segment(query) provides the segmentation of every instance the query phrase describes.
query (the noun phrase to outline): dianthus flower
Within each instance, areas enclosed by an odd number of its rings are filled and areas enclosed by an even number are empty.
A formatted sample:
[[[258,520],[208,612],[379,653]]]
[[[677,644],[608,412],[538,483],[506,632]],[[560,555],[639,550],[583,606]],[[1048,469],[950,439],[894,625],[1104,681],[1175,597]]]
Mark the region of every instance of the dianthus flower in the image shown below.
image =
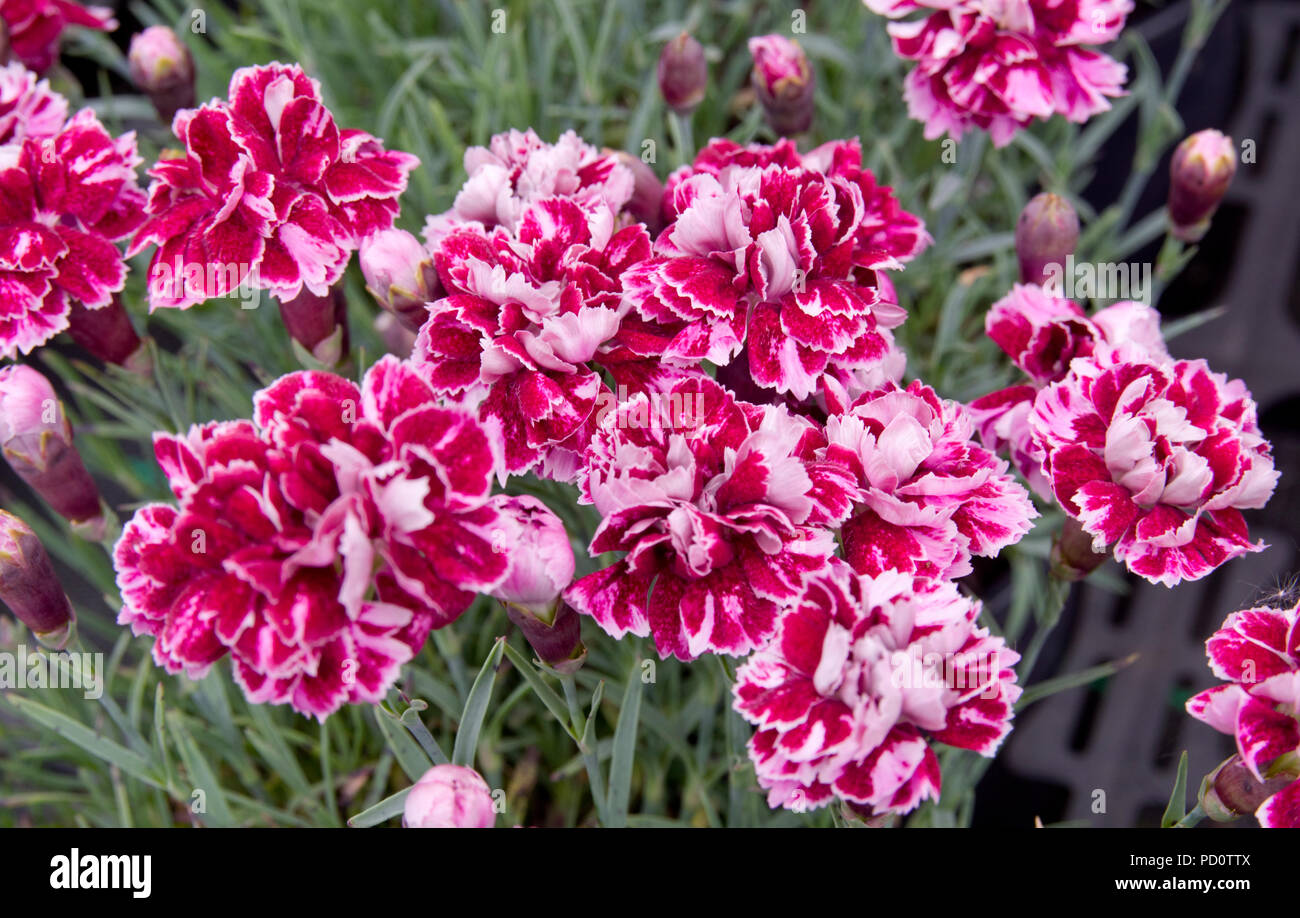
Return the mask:
[[[1031,380],[993,392],[974,401],[967,408],[977,424],[982,444],[996,452],[1007,454],[1035,492],[1045,499],[1051,499],[1050,483],[1043,469],[1044,452],[1031,435],[1028,422],[1035,398],[1042,387],[1065,378],[1074,357],[1096,357],[1101,360],[1148,359],[1163,362],[1170,359],[1159,328],[1160,315],[1148,305],[1131,301],[1117,302],[1089,316],[1075,303],[1032,284],[1016,284],[1008,295],[993,304],[986,316],[986,333]]]
[[[723,366],[745,350],[753,383],[802,400],[818,390],[824,372],[872,368],[884,358],[888,344],[881,331],[897,326],[906,318],[883,271],[898,268],[930,240],[918,218],[900,210],[888,189],[877,186],[871,173],[863,168],[855,141],[828,144],[802,157],[788,141],[769,147],[743,147],[717,140],[702,151],[694,167],[673,177],[666,192],[665,213],[672,221],[655,242],[655,255],[627,275],[627,299],[637,313],[624,318],[624,338],[637,353],[687,365],[706,359]]]
[[[50,68],[58,57],[60,40],[65,30],[71,25],[102,31],[111,31],[118,26],[110,8],[98,6],[87,7],[71,0],[0,0],[0,15],[8,29],[10,48],[14,56],[28,68],[42,74]]]
[[[229,85],[229,101],[215,100],[199,108],[177,112],[172,128],[186,149],[183,156],[162,158],[151,170],[147,220],[133,239],[128,255],[157,244],[149,269],[149,306],[186,308],[209,298],[226,296],[242,286],[267,290],[284,303],[304,291],[323,297],[344,271],[351,254],[366,236],[392,226],[409,173],[419,161],[407,153],[386,151],[379,140],[360,130],[340,129],[320,98],[319,86],[297,66],[273,64],[236,70]]]
[[[1206,644],[1211,671],[1227,683],[1201,692],[1187,701],[1187,712],[1220,731],[1235,738],[1240,759],[1261,785],[1270,777],[1273,764],[1287,765],[1282,770],[1294,775],[1300,768],[1300,655],[1300,604],[1285,608],[1258,607],[1232,613]],[[1295,779],[1263,801],[1255,812],[1261,826],[1300,828],[1300,778]]]
[[[938,799],[942,783],[932,740],[991,757],[1007,734],[1020,691],[1013,668],[1020,656],[976,624],[981,605],[961,595],[953,583],[919,580],[892,570],[873,577],[858,575],[838,560],[812,578],[795,608],[781,617],[774,639],[738,669],[733,707],[758,728],[748,745],[760,786],[768,790],[768,804],[803,812],[839,798],[864,817],[909,812],[926,799]]]
[[[524,131],[512,130],[492,136],[488,147],[473,147],[465,152],[464,165],[468,177],[448,212],[428,217],[424,237],[432,246],[458,224],[472,223],[488,230],[500,227],[513,234],[530,205],[547,198],[565,198],[585,209],[607,208],[620,216],[634,194],[634,173],[614,155],[591,146],[572,131],[565,132],[555,144],[545,142],[531,129]]]
[[[49,137],[26,136],[22,141],[0,146],[0,355],[11,359],[19,352],[28,353],[68,327],[72,299],[92,310],[108,307],[125,284],[126,270],[122,254],[113,242],[131,233],[139,224],[145,196],[136,183],[137,154],[133,132],[116,139],[109,135],[90,110],[85,108]]]
[[[63,126],[67,117],[68,103],[61,95],[51,89],[47,80],[38,80],[37,76],[15,61],[0,68],[0,147],[13,143],[20,143],[27,137],[42,139],[54,136]]]
[[[743,655],[762,645],[773,632],[779,614],[798,598],[806,575],[824,567],[834,548],[827,526],[839,521],[848,510],[845,474],[838,467],[816,461],[814,451],[824,443],[817,427],[777,406],[756,406],[734,400],[730,393],[706,377],[679,380],[663,396],[639,392],[601,419],[581,476],[582,502],[593,504],[603,518],[590,546],[591,555],[625,551],[624,558],[576,582],[565,594],[567,601],[613,636],[653,634],[659,654],[689,660],[707,652]]]
[[[650,254],[650,241],[642,224],[617,225],[615,212],[601,202],[584,207],[571,198],[551,197],[531,202],[519,218],[516,232],[468,224],[456,227],[438,241],[434,258],[445,297],[433,303],[416,343],[416,359],[426,364],[431,382],[441,393],[462,394],[477,404],[480,420],[499,434],[505,444],[500,475],[519,474],[536,467],[540,474],[563,480],[574,478],[594,430],[598,403],[614,401],[599,375],[588,366],[619,332],[623,275]]]
[[[1258,428],[1256,406],[1244,384],[1211,371],[1203,360],[1114,359],[1074,359],[1066,376],[1037,394],[1028,423],[1058,504],[1093,537],[1093,550],[1100,555],[1112,545],[1115,558],[1153,583],[1171,585],[1200,578],[1227,560],[1265,546],[1250,542],[1241,509],[1263,507],[1273,492],[1278,476],[1267,444]]]
[[[1025,489],[1007,473],[1007,464],[971,441],[974,424],[961,404],[940,398],[927,386],[916,380],[905,389],[895,383],[862,395],[844,412],[827,419],[824,459],[848,470],[856,486],[854,511],[841,530],[846,561],[858,572],[872,575],[891,569],[944,580],[969,574],[971,554],[991,556],[1024,536],[1037,514]]]
[[[331,374],[309,371],[288,374],[254,397],[254,419],[194,426],[187,435],[155,435],[155,452],[178,503],[143,506],[128,523],[113,553],[124,604],[118,622],[156,637],[153,654],[157,664],[196,679],[229,653],[237,680],[252,703],[284,703],[322,719],[345,703],[379,701],[434,628],[448,624],[463,612],[476,593],[496,588],[508,573],[508,555],[492,539],[504,523],[488,498],[496,457],[487,433],[470,414],[442,406],[414,367],[388,355],[369,369],[361,386]]]
[[[1035,118],[1046,119],[1057,113],[1078,124],[1111,107],[1108,99],[1122,95],[1128,68],[1092,47],[1116,40],[1134,4],[1128,0],[863,0],[873,12],[895,19],[919,10],[930,11],[924,18],[889,25],[896,55],[917,63],[904,80],[904,94],[911,117],[924,123],[926,139],[934,139],[945,133],[957,140],[973,127],[988,131],[995,145],[1001,147]]]

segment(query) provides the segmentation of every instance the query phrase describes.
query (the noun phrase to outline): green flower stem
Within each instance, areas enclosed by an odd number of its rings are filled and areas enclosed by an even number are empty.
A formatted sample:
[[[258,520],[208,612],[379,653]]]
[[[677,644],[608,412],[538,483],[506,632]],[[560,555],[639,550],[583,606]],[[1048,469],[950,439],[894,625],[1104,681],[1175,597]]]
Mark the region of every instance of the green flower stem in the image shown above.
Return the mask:
[[[1230,0],[1194,0],[1188,23],[1184,31],[1181,49],[1163,89],[1156,109],[1172,113],[1195,60],[1220,16],[1226,9]],[[1159,161],[1158,150],[1154,152],[1148,144],[1155,142],[1161,150],[1167,143],[1157,136],[1161,122],[1155,121],[1144,126],[1134,157],[1132,171],[1122,191],[1117,207],[1120,218],[1117,222],[1117,226],[1128,226],[1141,193]]]

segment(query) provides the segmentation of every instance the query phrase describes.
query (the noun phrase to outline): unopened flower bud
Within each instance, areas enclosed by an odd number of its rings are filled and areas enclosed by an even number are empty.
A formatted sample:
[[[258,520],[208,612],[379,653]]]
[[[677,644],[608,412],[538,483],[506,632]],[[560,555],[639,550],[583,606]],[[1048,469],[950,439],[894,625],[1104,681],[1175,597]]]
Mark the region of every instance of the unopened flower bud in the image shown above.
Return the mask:
[[[88,538],[98,540],[103,538],[105,524],[98,490],[73,445],[72,431],[56,393],[42,374],[26,365],[14,364],[0,369],[0,449],[13,469],[37,494]]]
[[[88,309],[78,301],[72,301],[68,318],[69,324],[68,332],[73,341],[98,359],[121,366],[146,376],[152,371],[152,361],[148,351],[135,329],[119,297],[116,293],[108,305],[94,310]]]
[[[635,219],[645,224],[652,237],[657,235],[663,227],[662,212],[664,185],[655,172],[643,159],[626,151],[606,150],[633,173],[634,181],[633,194],[626,207],[627,212]]]
[[[349,351],[349,340],[345,298],[341,286],[336,286],[324,296],[318,296],[304,287],[299,295],[288,301],[280,301],[279,308],[282,319],[296,347],[302,350],[309,359],[328,367],[336,366],[345,359]]]
[[[547,620],[522,607],[511,605],[506,606],[508,617],[520,630],[540,661],[560,673],[575,673],[585,662],[587,651],[581,639],[581,627],[579,614],[564,599],[556,599]]]
[[[779,34],[771,34],[766,36],[751,38],[748,44],[753,59],[752,84],[763,107],[769,125],[778,135],[787,136],[799,134],[808,130],[813,119],[815,82],[814,75],[806,55],[797,43]]]
[[[1051,570],[1054,577],[1071,582],[1083,579],[1105,561],[1108,555],[1094,551],[1093,537],[1084,530],[1079,522],[1073,518],[1067,516],[1061,531],[1054,540],[1051,552]]]
[[[445,764],[431,767],[410,790],[405,800],[403,826],[409,828],[493,828],[496,817],[492,792],[484,779],[472,768],[457,765]]]
[[[1201,239],[1209,227],[1211,218],[1223,198],[1236,170],[1236,150],[1231,138],[1216,130],[1199,131],[1183,140],[1176,149],[1171,162],[1171,183],[1168,205],[1171,233],[1183,242],[1195,242]]]
[[[501,512],[502,525],[493,533],[493,549],[508,553],[510,562],[508,575],[503,583],[490,594],[503,602],[524,608],[536,615],[548,618],[558,596],[572,582],[575,566],[572,544],[561,520],[539,500],[530,496],[497,495],[489,501]]]
[[[1283,771],[1260,782],[1237,753],[1218,766],[1206,781],[1201,794],[1200,805],[1210,819],[1220,822],[1230,822],[1242,816],[1254,813],[1265,801],[1297,779],[1295,771]]]
[[[162,121],[169,125],[178,110],[194,107],[196,102],[195,87],[195,67],[191,52],[171,28],[159,25],[149,27],[132,37],[128,57],[130,76],[137,87],[149,97]]]
[[[408,329],[418,332],[428,317],[428,304],[440,297],[440,285],[431,254],[418,239],[406,231],[394,228],[376,233],[362,242],[359,253],[360,266],[369,291],[384,308],[393,312]]]
[[[18,619],[27,625],[43,645],[58,650],[66,646],[74,631],[75,615],[69,602],[56,577],[51,559],[36,535],[24,521],[0,509],[0,599]]]
[[[660,90],[668,106],[680,115],[688,115],[703,101],[708,81],[708,70],[703,45],[684,30],[680,35],[668,42],[661,53],[657,71]]]
[[[575,566],[572,544],[561,520],[540,501],[530,496],[498,495],[490,500],[502,514],[502,523],[493,534],[493,549],[509,553],[510,563],[507,578],[490,594],[505,603],[509,619],[517,625],[541,661],[561,671],[573,671],[582,665],[587,651],[581,642],[580,622],[576,611],[560,598],[562,592],[573,580]]]
[[[1016,251],[1020,267],[1021,283],[1044,286],[1053,275],[1048,266],[1056,265],[1058,270],[1056,277],[1063,277],[1067,257],[1075,251],[1080,235],[1080,226],[1076,211],[1064,197],[1044,191],[1032,198],[1021,212],[1015,232]]]

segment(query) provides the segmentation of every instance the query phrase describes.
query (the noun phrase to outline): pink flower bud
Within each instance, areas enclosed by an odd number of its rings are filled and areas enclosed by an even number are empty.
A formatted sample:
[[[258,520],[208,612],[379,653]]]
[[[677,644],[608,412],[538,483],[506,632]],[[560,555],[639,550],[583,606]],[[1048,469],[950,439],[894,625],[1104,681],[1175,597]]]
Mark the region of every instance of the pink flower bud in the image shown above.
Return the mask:
[[[1219,205],[1236,171],[1236,149],[1231,138],[1216,130],[1203,130],[1187,137],[1176,149],[1171,162],[1171,183],[1168,206],[1172,234],[1184,242],[1195,242],[1202,238],[1209,227],[1210,219]]]
[[[195,107],[195,69],[192,54],[172,29],[161,25],[149,27],[132,37],[128,57],[130,76],[138,88],[150,97],[161,120],[170,124],[177,110]]]
[[[398,229],[390,229],[376,233],[362,242],[359,254],[360,266],[369,291],[384,308],[393,312],[409,330],[418,331],[428,317],[428,304],[440,297],[440,285],[431,254],[411,233]]]
[[[662,211],[664,190],[664,185],[652,168],[641,158],[626,151],[605,150],[633,173],[634,181],[633,194],[625,208],[636,220],[645,224],[651,236],[656,236],[663,227]]]
[[[57,650],[66,646],[74,631],[75,616],[70,604],[56,578],[52,563],[46,550],[30,527],[18,518],[0,509],[0,599],[18,619],[28,626],[43,645]]]
[[[1045,285],[1049,278],[1048,265],[1059,265],[1062,277],[1067,257],[1075,251],[1081,233],[1077,213],[1065,198],[1045,191],[1032,198],[1021,212],[1015,232],[1016,250],[1019,261],[1021,282],[1026,284]]]
[[[292,339],[313,360],[327,366],[337,366],[349,353],[349,340],[345,297],[340,286],[336,286],[324,296],[317,296],[304,287],[297,297],[279,304],[281,316]]]
[[[779,135],[788,136],[803,133],[811,126],[814,110],[815,77],[806,55],[796,42],[776,33],[750,39],[748,45],[753,59],[752,84],[764,109],[769,126]]]
[[[432,767],[412,787],[405,801],[403,825],[408,828],[492,828],[495,823],[494,805],[490,788],[482,777],[472,768],[446,764]]]
[[[147,375],[151,372],[152,366],[148,351],[134,328],[118,294],[114,294],[108,306],[93,310],[88,309],[79,301],[73,299],[69,313],[69,334],[73,341],[96,358]]]
[[[575,566],[572,544],[561,520],[539,500],[530,496],[497,495],[489,501],[502,513],[502,526],[493,533],[493,549],[509,553],[510,565],[506,580],[490,594],[503,602],[524,608],[543,620],[550,623],[557,597],[572,582]]]
[[[708,70],[703,45],[684,30],[680,35],[666,43],[659,59],[657,71],[660,90],[668,106],[680,115],[689,115],[704,99],[708,78]]]
[[[0,368],[0,449],[16,473],[57,512],[78,527],[86,537],[96,540],[102,538],[105,524],[98,491],[72,442],[72,431],[57,395],[45,377],[27,365],[17,364]]]

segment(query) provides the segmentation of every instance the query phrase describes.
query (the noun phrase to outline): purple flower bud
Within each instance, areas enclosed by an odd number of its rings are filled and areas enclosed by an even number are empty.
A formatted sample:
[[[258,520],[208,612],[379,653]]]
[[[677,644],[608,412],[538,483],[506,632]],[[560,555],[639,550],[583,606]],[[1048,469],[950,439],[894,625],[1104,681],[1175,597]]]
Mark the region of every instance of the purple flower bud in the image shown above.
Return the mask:
[[[327,366],[336,366],[344,360],[349,352],[349,340],[345,298],[341,286],[336,286],[324,296],[317,296],[304,287],[296,298],[278,303],[281,316],[292,339],[313,360]]]
[[[1206,782],[1199,803],[1208,817],[1216,822],[1229,822],[1254,812],[1267,800],[1298,778],[1294,770],[1284,770],[1262,782],[1257,779],[1237,753],[1218,766]]]
[[[779,135],[788,136],[803,133],[810,128],[814,111],[815,77],[806,55],[796,42],[776,33],[750,39],[748,45],[753,59],[752,84],[764,109],[769,126]]]
[[[557,671],[565,673],[576,672],[585,662],[587,651],[581,640],[580,616],[566,601],[558,600],[549,621],[545,621],[526,609],[512,605],[506,605],[507,617],[517,626],[541,661]]]
[[[18,518],[0,509],[0,599],[18,619],[28,626],[43,645],[58,650],[66,646],[74,631],[75,615],[65,594],[57,581],[51,560],[46,550],[30,527]]]
[[[1048,265],[1057,265],[1063,273],[1067,257],[1075,251],[1080,236],[1080,227],[1077,214],[1066,198],[1044,191],[1032,198],[1021,212],[1015,232],[1016,250],[1020,266],[1021,281],[1026,284],[1044,285],[1049,277]]]
[[[405,800],[403,826],[409,828],[493,828],[496,817],[491,790],[484,779],[474,769],[463,766],[445,764],[431,767],[411,789]]]
[[[178,110],[195,107],[195,68],[192,54],[172,29],[162,25],[149,27],[132,37],[128,57],[128,62],[131,79],[140,90],[149,96],[161,120],[169,124]]]
[[[78,301],[73,299],[69,314],[69,334],[73,341],[98,359],[147,375],[152,371],[152,361],[147,349],[135,329],[119,297],[116,293],[107,306],[95,310],[88,309]]]
[[[1187,137],[1176,149],[1171,162],[1171,183],[1168,206],[1172,235],[1185,242],[1195,242],[1202,238],[1209,227],[1210,219],[1219,205],[1236,171],[1236,149],[1231,138],[1216,130],[1203,130]]]
[[[703,101],[708,81],[708,70],[703,45],[684,30],[680,35],[668,42],[662,51],[659,59],[657,71],[660,90],[668,106],[680,115],[688,115]]]
[[[625,208],[635,220],[644,223],[652,237],[656,236],[663,227],[662,213],[664,185],[652,168],[640,158],[626,151],[605,150],[633,172],[634,180],[633,194]]]
[[[1093,537],[1083,530],[1079,522],[1071,517],[1067,517],[1060,532],[1054,541],[1051,552],[1051,567],[1053,575],[1060,579],[1072,582],[1083,579],[1105,561],[1109,555],[1093,551]]]
[[[56,393],[43,375],[26,365],[17,364],[0,368],[0,449],[16,473],[59,514],[67,519],[89,539],[103,539],[105,523],[98,491],[73,444],[72,431]]]
[[[384,308],[393,312],[409,330],[419,331],[428,317],[428,304],[440,297],[440,284],[431,254],[411,233],[398,229],[390,229],[376,233],[362,242],[359,254],[360,266],[369,291]]]

